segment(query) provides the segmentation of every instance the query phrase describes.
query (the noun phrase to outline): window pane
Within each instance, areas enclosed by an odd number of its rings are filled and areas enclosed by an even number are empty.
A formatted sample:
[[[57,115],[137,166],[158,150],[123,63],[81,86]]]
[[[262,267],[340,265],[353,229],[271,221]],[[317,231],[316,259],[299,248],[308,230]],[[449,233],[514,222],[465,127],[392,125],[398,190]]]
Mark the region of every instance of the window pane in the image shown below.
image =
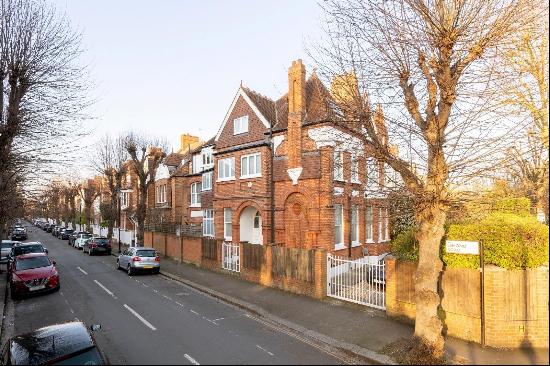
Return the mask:
[[[261,172],[261,155],[257,155],[256,158],[256,174],[260,174]]]
[[[231,177],[231,178],[235,176],[235,158],[231,158],[230,160],[229,158],[229,164],[230,172],[229,177]]]
[[[255,169],[255,156],[250,156],[248,159],[248,163],[249,169],[248,167],[249,174],[256,174]]]
[[[245,176],[248,175],[248,157],[242,157],[241,160],[241,176]]]

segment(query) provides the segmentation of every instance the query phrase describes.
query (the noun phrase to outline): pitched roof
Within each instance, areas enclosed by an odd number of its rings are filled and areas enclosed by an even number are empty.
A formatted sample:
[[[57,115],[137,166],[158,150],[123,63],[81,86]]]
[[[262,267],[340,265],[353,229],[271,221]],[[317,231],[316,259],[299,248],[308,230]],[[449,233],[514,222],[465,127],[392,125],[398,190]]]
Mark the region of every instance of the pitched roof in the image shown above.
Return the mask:
[[[182,160],[184,159],[185,155],[185,154],[174,153],[170,153],[170,154],[166,156],[164,160],[164,164],[168,166],[179,166]]]

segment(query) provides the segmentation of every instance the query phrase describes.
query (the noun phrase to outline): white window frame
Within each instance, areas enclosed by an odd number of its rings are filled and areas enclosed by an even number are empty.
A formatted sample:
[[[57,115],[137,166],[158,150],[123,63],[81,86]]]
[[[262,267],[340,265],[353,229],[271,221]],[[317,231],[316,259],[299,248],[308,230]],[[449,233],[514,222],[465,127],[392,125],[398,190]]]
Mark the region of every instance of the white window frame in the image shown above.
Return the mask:
[[[127,208],[129,205],[129,193],[131,192],[122,192],[120,193],[121,201],[121,209]]]
[[[241,156],[241,173],[240,178],[243,179],[262,177],[261,171],[262,169],[261,160],[261,153],[253,153],[255,154],[250,154]],[[254,162],[253,166],[256,171],[252,174],[250,174],[249,167],[250,169],[250,165],[249,161],[253,158],[254,158]],[[245,166],[247,170],[246,174],[243,174],[243,168],[245,168]],[[246,160],[246,164],[242,162]]]
[[[335,236],[334,238],[335,244],[335,250],[338,250],[346,248],[346,246],[344,242],[344,222],[343,205],[341,204],[334,204],[334,227],[335,235],[336,233],[337,227],[336,223],[337,221],[336,219],[337,211],[340,216],[340,225],[339,229],[340,233],[341,241],[340,243],[336,243],[336,235]]]
[[[234,131],[233,134],[236,135],[247,133],[249,128],[249,122],[248,115],[246,115],[234,119],[233,122],[233,127]]]
[[[352,247],[361,245],[359,235],[359,226],[360,228],[359,219],[359,206],[357,205],[353,205],[351,209],[352,209],[351,214],[351,225],[350,230],[352,230]],[[355,234],[355,238],[353,238],[353,234]]]
[[[232,209],[230,208],[224,208],[224,236],[225,240],[230,241],[232,240]]]
[[[196,182],[191,184],[191,188],[190,192],[191,196],[190,207],[201,207],[201,197],[200,195],[201,191],[201,187],[200,189],[201,184],[200,182]]]
[[[353,153],[351,157],[351,183],[356,183],[360,184],[361,183],[360,179],[359,170],[359,162],[357,154]]]
[[[208,147],[201,150],[201,161],[203,169],[204,170],[213,167],[214,163],[213,155],[213,151],[212,147]]]
[[[345,181],[344,178],[344,172],[343,159],[344,161],[343,154],[344,156],[343,151],[335,151],[333,157],[333,176],[334,180],[339,181]]]
[[[230,181],[235,179],[235,157],[229,157],[222,159],[218,160],[218,177],[217,182]]]
[[[166,184],[164,184],[156,187],[156,202],[160,204],[165,203],[166,203]]]
[[[208,171],[210,172],[203,173],[202,177],[201,190],[202,191],[210,191],[212,188],[212,171]]]
[[[214,210],[212,209],[205,209],[203,212],[203,236],[215,237],[214,236]]]
[[[373,222],[374,224],[373,215],[373,206],[369,205],[367,205],[365,209],[365,221],[366,225],[365,230],[365,239],[366,243],[374,243],[373,236]],[[370,230],[370,234],[369,236],[369,232]]]
[[[367,185],[373,187],[371,186],[377,185],[376,178],[378,176],[376,167],[377,165],[376,159],[370,157],[366,159],[366,181]]]
[[[389,227],[388,209],[386,208],[379,207],[378,210],[378,242],[380,243],[389,241],[389,230],[388,225]]]
[[[194,174],[202,172],[203,168],[202,163],[202,155],[200,154],[194,154],[192,158],[192,173]]]

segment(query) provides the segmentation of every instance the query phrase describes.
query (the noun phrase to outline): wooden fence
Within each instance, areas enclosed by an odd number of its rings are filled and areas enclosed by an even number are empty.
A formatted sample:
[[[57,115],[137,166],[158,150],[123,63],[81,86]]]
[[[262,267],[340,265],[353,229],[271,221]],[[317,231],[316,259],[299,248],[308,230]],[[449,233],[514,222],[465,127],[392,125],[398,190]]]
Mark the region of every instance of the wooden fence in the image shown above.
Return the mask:
[[[519,347],[548,347],[549,296],[548,287],[548,267],[526,270],[507,270],[495,267],[485,267],[485,337],[487,346],[512,348]],[[481,308],[480,271],[476,269],[465,269],[447,268],[442,275],[440,290],[442,299],[440,316],[444,325],[444,331],[449,335],[470,341],[481,342]],[[393,258],[386,258],[386,307],[388,315],[395,317],[406,318],[413,321],[415,317],[414,275],[416,270],[416,263],[398,261]]]
[[[272,269],[272,275],[275,277],[288,277],[307,282],[314,283],[314,266],[315,262],[314,251],[310,250],[304,250],[295,248],[273,247],[273,252],[272,256],[273,260]]]

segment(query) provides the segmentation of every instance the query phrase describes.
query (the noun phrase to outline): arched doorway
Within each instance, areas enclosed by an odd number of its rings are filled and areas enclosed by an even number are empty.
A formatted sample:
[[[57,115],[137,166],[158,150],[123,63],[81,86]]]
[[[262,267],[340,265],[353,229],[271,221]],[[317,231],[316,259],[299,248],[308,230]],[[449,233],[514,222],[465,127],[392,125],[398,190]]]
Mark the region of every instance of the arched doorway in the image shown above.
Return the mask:
[[[306,234],[309,228],[309,222],[307,212],[308,209],[305,197],[299,193],[292,193],[287,199],[285,203],[284,217],[285,235],[285,245],[289,247],[302,248],[307,248],[307,236]]]
[[[246,207],[241,213],[239,222],[240,230],[240,241],[246,241],[253,244],[263,244],[262,221],[261,213],[257,209],[253,207]]]

